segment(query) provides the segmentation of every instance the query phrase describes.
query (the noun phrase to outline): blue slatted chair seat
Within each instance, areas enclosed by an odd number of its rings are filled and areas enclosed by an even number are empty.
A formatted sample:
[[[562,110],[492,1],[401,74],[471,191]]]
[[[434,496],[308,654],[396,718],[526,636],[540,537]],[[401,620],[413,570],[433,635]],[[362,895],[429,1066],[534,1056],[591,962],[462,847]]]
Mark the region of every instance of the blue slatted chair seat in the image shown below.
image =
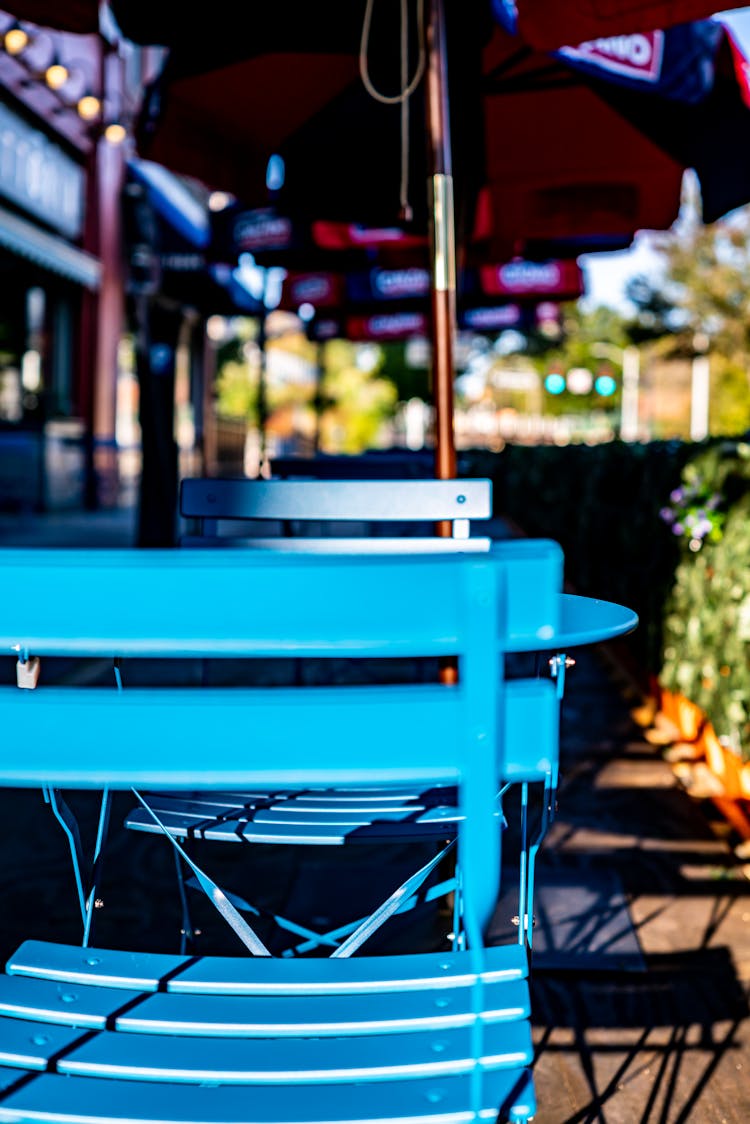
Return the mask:
[[[417,829],[423,839],[442,838],[454,833],[458,816],[456,787],[444,786],[416,793],[412,790],[395,793],[384,790],[291,790],[269,799],[245,799],[243,794],[227,797],[216,805],[209,796],[187,794],[187,799],[175,793],[150,794],[149,805],[157,814],[162,824],[176,837],[232,842],[344,844],[380,840],[393,842],[412,839]],[[125,823],[128,828],[157,834],[162,830],[145,808],[134,808],[127,816]]]
[[[195,958],[89,949],[28,940],[10,960],[0,982],[0,1066],[7,1067],[7,1087],[19,1086],[0,1100],[0,1119],[115,1120],[125,1105],[129,1120],[285,1122],[465,1120],[466,1081],[481,1071],[488,1116],[509,1099],[510,1118],[525,1119],[533,1109],[533,1094],[526,1071],[532,1060],[526,954],[519,945],[487,949],[482,956],[483,1006],[475,1011],[477,957],[470,952],[362,958],[333,962],[325,959],[275,961],[221,957]],[[239,1091],[245,1093],[245,1116],[233,1116],[240,1111]],[[188,1092],[198,1092],[191,1116]]]

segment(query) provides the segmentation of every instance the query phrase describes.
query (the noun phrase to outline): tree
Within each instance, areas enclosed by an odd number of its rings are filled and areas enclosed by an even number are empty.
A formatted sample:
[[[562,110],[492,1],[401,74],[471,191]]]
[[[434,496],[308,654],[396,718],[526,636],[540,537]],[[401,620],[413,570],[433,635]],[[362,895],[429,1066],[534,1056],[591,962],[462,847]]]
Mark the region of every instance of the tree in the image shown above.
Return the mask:
[[[711,365],[711,431],[716,434],[736,435],[750,428],[750,208],[741,208],[714,224],[705,225],[699,220],[694,185],[687,176],[682,215],[671,231],[654,237],[653,246],[663,261],[662,277],[632,279],[626,294],[637,310],[626,329],[633,342],[655,341],[654,352],[664,358],[690,359],[708,343]]]
[[[398,397],[395,384],[381,374],[383,358],[379,349],[369,349],[365,354],[370,357],[371,362],[358,363],[358,350],[355,344],[342,340],[330,340],[324,350],[324,366],[321,387],[320,446],[324,452],[358,454],[375,445],[382,425],[394,413]]]
[[[222,345],[217,360],[217,408],[220,415],[246,420],[249,427],[259,428],[261,411],[267,434],[317,442],[322,451],[333,453],[358,453],[376,445],[381,426],[395,411],[398,396],[395,383],[383,373],[383,354],[379,348],[364,349],[344,340],[331,340],[319,349],[297,328],[277,335],[271,330],[266,345],[266,371],[261,410],[261,360],[257,321],[238,319],[233,322],[234,334]],[[287,377],[278,378],[278,370],[287,367]],[[321,367],[317,380],[312,373],[320,363]]]

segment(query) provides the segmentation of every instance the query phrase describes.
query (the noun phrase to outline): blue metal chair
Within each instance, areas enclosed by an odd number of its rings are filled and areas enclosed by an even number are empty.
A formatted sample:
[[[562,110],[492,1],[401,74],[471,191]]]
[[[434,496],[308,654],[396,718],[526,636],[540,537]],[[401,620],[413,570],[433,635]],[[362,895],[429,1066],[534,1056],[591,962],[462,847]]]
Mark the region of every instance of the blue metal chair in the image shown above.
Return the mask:
[[[182,546],[205,548],[214,546],[311,553],[482,553],[490,550],[490,538],[471,534],[471,521],[489,519],[492,509],[490,480],[271,480],[186,478],[180,486],[180,512],[190,529],[181,539]],[[298,846],[391,845],[414,842],[440,847],[436,860],[425,861],[403,884],[404,895],[398,913],[456,893],[457,879],[446,871],[448,855],[454,850],[457,814],[455,789],[447,785],[427,791],[413,787],[400,790],[289,790],[268,796],[254,793],[222,794],[218,800],[192,794],[150,793],[148,806],[136,806],[125,821],[133,831],[167,832],[188,847],[193,840]],[[359,928],[364,918],[318,931],[276,914],[273,922],[298,939],[285,951],[288,955],[335,947]],[[235,895],[232,899],[241,910],[257,917],[265,913],[257,904]],[[183,890],[184,914],[181,932],[192,935],[195,929]],[[454,898],[453,917],[445,927],[460,941],[458,905]],[[182,862],[186,888],[200,887],[195,874]],[[297,660],[298,683],[304,681],[305,663]],[[440,536],[434,533],[438,523],[451,533]]]
[[[491,539],[471,534],[471,522],[488,520],[492,512],[490,480],[348,480],[303,478],[266,480],[187,479],[181,485],[180,512],[191,528],[181,541],[187,547],[229,546],[248,549],[313,553],[482,553],[491,550]],[[187,846],[194,840],[264,844],[335,846],[436,841],[445,859],[454,848],[458,812],[455,790],[447,786],[426,791],[413,788],[397,792],[293,789],[273,794],[238,793],[201,798],[199,794],[150,793],[148,806],[136,806],[125,821],[132,830],[167,833]],[[555,769],[532,778],[506,781],[498,793],[498,817],[502,823],[512,794],[519,800],[520,840],[518,910],[519,940],[532,942],[533,880],[535,857],[553,813],[558,774]],[[399,914],[419,904],[453,896],[453,908],[445,927],[454,948],[462,941],[457,877],[440,861],[422,864],[404,884]],[[298,939],[283,954],[293,955],[336,946],[358,929],[363,918],[330,929],[314,930],[274,913],[273,922]],[[559,699],[563,696],[565,657],[556,653],[543,668],[556,679]],[[532,830],[530,811],[530,784],[542,789],[536,829]],[[201,888],[196,875],[178,857],[178,871],[186,888]],[[265,913],[257,904],[235,895],[232,899],[239,909],[257,917]],[[195,931],[184,887],[182,933],[191,935]],[[450,534],[435,535],[437,525]]]
[[[500,1120],[525,1124],[535,1112],[529,1015],[527,947],[521,942],[488,949],[483,938],[500,889],[501,855],[496,799],[499,781],[527,782],[555,770],[558,698],[553,682],[536,678],[505,681],[506,654],[612,635],[632,629],[636,618],[621,608],[561,596],[561,556],[554,543],[507,543],[484,555],[382,557],[189,551],[1,551],[0,569],[6,588],[31,587],[36,597],[10,600],[0,610],[0,650],[23,660],[56,655],[113,658],[281,658],[290,648],[319,657],[455,657],[460,681],[450,689],[434,684],[256,688],[46,686],[43,673],[36,689],[0,688],[0,718],[6,745],[20,748],[0,757],[0,784],[65,789],[271,793],[288,788],[456,786],[464,947],[451,952],[362,957],[337,947],[330,958],[275,959],[219,887],[203,879],[210,901],[249,955],[197,957],[27,941],[12,955],[0,980],[0,1120],[165,1124],[389,1124]],[[358,729],[358,754],[351,753],[351,728]],[[246,598],[249,583],[261,596]]]

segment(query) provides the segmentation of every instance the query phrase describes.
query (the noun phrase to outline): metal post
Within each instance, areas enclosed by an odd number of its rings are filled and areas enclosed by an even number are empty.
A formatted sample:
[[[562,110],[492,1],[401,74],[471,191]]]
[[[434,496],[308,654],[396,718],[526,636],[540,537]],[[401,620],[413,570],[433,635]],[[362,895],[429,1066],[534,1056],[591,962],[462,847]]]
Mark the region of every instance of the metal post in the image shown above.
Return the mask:
[[[709,402],[710,368],[708,352],[708,337],[700,332],[695,334],[693,343],[695,351],[692,363],[690,429],[690,440],[695,441],[703,441],[709,434]]]
[[[628,346],[623,350],[622,367],[622,390],[620,436],[623,441],[637,441],[639,436],[639,392],[640,360],[638,348],[634,346]]]
[[[258,436],[259,444],[258,468],[257,473],[259,477],[264,475],[267,455],[267,433],[268,411],[267,386],[267,311],[265,301],[266,292],[264,279],[264,299],[259,322],[258,342],[259,354],[259,363],[257,397]]]
[[[323,383],[325,372],[325,346],[323,341],[317,341],[316,348],[315,387],[313,402],[314,415],[313,456],[317,456],[321,448],[323,401]]]

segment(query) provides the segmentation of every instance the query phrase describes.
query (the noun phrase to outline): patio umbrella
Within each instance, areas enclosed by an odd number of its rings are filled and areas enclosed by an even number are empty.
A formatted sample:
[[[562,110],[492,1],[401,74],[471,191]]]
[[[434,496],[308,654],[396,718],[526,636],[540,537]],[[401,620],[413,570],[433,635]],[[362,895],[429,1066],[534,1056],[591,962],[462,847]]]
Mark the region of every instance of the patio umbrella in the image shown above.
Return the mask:
[[[279,308],[304,315],[307,338],[319,345],[315,405],[318,420],[314,449],[318,450],[323,371],[322,345],[332,339],[385,344],[429,337],[430,272],[425,266],[379,267],[345,273],[335,270],[342,251],[328,251],[328,270],[315,272],[288,272],[283,283]],[[463,272],[457,304],[457,327],[471,334],[496,336],[508,328],[524,332],[538,328],[549,330],[551,324],[559,325],[559,301],[575,299],[583,294],[583,277],[576,261],[527,262],[515,261]]]
[[[283,282],[278,308],[294,312],[309,304],[316,312],[335,313],[339,316],[389,313],[418,310],[426,313],[430,292],[430,273],[426,266],[385,267],[376,266],[366,270],[343,272],[338,270],[335,256],[327,258],[329,269],[303,272],[289,271]],[[531,306],[539,302],[559,302],[578,299],[584,292],[582,272],[576,261],[564,260],[541,262],[529,262],[519,259],[511,262],[484,266],[463,272],[459,289],[459,306],[462,311],[511,305]],[[500,319],[502,328],[509,324]]]
[[[651,49],[651,66],[628,66],[604,49],[544,55],[500,24],[488,22],[486,7],[470,22],[456,4],[431,3],[427,30],[428,77],[423,98],[413,100],[409,131],[412,227],[424,235],[431,226],[434,249],[433,318],[434,387],[438,416],[438,475],[452,475],[452,345],[454,290],[451,156],[455,157],[455,189],[459,256],[476,233],[476,200],[484,198],[489,214],[485,251],[491,258],[579,252],[627,245],[638,228],[667,229],[678,215],[682,170],[695,166],[703,187],[705,216],[709,220],[750,199],[750,127],[750,119],[725,28],[715,20],[637,36],[631,51]],[[287,175],[278,202],[300,217],[389,223],[401,217],[400,109],[372,101],[358,73],[362,6],[350,3],[332,25],[315,13],[263,10],[250,45],[203,40],[200,50],[177,39],[160,82],[150,92],[139,135],[141,151],[251,202],[265,198],[265,165],[273,151],[284,157]],[[380,74],[380,84],[398,90],[399,74]],[[375,37],[371,56],[387,58],[386,45]],[[429,201],[420,187],[426,179],[432,188]],[[263,109],[252,113],[254,96]],[[450,112],[445,77],[451,86]],[[424,133],[433,141],[425,152]]]

